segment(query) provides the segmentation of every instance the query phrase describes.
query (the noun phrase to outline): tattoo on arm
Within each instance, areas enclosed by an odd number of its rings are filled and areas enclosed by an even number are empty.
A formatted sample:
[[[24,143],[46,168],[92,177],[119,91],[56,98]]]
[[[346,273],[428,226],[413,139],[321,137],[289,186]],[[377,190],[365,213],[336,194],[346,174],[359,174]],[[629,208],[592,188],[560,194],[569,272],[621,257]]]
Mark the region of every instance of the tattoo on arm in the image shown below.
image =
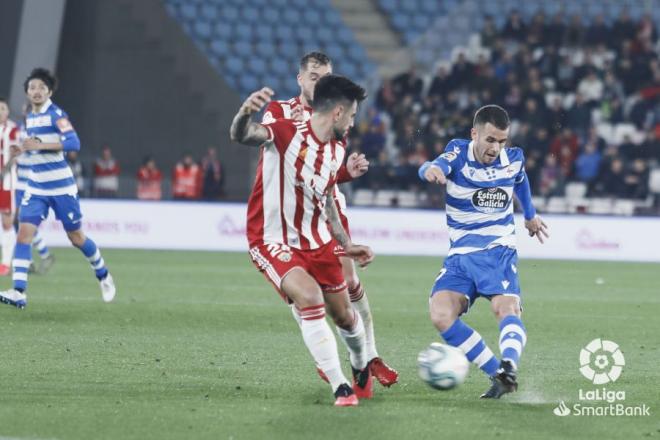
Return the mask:
[[[326,200],[325,209],[328,219],[332,236],[338,241],[341,246],[345,248],[352,243],[348,235],[344,229],[334,199],[334,189],[331,189],[328,193]]]
[[[261,125],[251,121],[251,114],[246,114],[240,111],[233,119],[230,129],[230,136],[233,141],[250,146],[259,146],[265,142],[269,137],[269,133],[267,129]]]

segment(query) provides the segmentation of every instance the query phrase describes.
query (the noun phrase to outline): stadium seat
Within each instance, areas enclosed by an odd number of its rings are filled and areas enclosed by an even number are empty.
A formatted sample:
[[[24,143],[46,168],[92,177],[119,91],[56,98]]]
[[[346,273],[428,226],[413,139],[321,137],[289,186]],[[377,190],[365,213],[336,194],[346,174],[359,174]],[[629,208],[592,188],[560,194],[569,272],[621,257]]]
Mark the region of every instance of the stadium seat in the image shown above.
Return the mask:
[[[580,182],[571,182],[566,185],[565,190],[565,195],[569,200],[574,199],[580,199],[585,197],[587,190],[587,184]]]
[[[566,212],[567,206],[566,200],[562,197],[550,197],[547,203],[546,208],[546,212],[551,213],[561,213]]]
[[[181,8],[181,13],[182,17],[186,20],[194,20],[197,16],[197,9],[195,6],[188,4],[183,4]]]
[[[378,190],[375,197],[374,203],[376,206],[387,207],[392,206],[398,203],[397,194],[397,190]]]
[[[205,20],[211,22],[217,19],[219,15],[218,10],[214,5],[208,4],[204,4],[201,8],[201,17]]]
[[[398,197],[398,206],[406,208],[413,208],[419,206],[418,198],[416,193],[411,191],[399,191],[397,195]]]
[[[660,194],[660,168],[658,169],[651,170],[649,177],[649,191],[655,194]]]
[[[248,74],[244,74],[240,76],[239,83],[240,90],[246,93],[250,93],[253,91],[258,89],[261,85],[258,80],[256,76]]]
[[[232,22],[237,22],[239,18],[239,9],[233,6],[227,5],[222,7],[220,11],[220,16],[227,21]]]
[[[252,73],[256,75],[260,74],[266,71],[266,67],[267,65],[265,61],[261,58],[255,57],[250,57],[247,63],[248,70]]]
[[[595,198],[589,200],[589,205],[588,212],[592,214],[611,214],[613,211],[613,206],[612,199],[608,198]]]
[[[223,40],[228,41],[231,39],[231,35],[233,34],[233,30],[231,24],[223,21],[217,21],[213,28],[213,36]]]
[[[211,37],[212,29],[211,25],[207,22],[200,21],[196,21],[193,26],[193,31],[196,36],[201,39],[206,40]]]
[[[360,206],[368,206],[374,204],[374,195],[375,197],[374,191],[366,189],[359,189],[354,192],[353,200],[353,204]]]
[[[634,200],[619,199],[614,202],[612,210],[612,213],[616,215],[631,216],[634,214],[636,205]]]
[[[270,39],[263,39],[258,42],[255,47],[256,54],[264,58],[269,58],[275,56],[276,52],[276,44],[272,43]]]
[[[240,58],[236,57],[230,57],[225,62],[225,69],[231,74],[239,74],[243,73],[244,69],[244,63]]]
[[[226,57],[231,51],[230,45],[226,41],[222,39],[213,39],[210,44],[210,49],[213,54],[220,58]]]

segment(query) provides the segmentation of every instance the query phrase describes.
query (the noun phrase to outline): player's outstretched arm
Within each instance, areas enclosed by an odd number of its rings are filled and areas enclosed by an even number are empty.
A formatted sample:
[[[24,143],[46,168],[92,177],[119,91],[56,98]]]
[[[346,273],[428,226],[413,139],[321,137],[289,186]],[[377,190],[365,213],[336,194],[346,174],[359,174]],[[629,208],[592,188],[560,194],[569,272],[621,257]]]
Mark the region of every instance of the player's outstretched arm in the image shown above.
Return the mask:
[[[344,249],[347,256],[357,261],[360,267],[365,267],[374,260],[374,252],[367,246],[353,244],[350,238],[344,229],[342,225],[338,211],[333,196],[334,192],[334,188],[330,188],[326,197],[325,210],[330,227],[331,234],[339,243]]]
[[[420,169],[420,175],[427,181],[433,183],[442,184],[446,184],[447,179],[445,174],[440,167],[430,163],[427,167]]]
[[[265,87],[251,94],[241,106],[238,112],[233,119],[230,129],[230,136],[232,141],[251,146],[259,146],[268,140],[270,134],[268,130],[260,124],[251,121],[252,115],[258,112],[269,103],[274,92],[269,88]]]
[[[549,236],[545,222],[537,215],[531,199],[531,189],[528,178],[525,171],[523,169],[518,177],[517,181],[514,186],[514,192],[522,207],[525,220],[525,226],[529,233],[530,238],[536,236],[540,243],[544,243],[544,236],[547,240]]]

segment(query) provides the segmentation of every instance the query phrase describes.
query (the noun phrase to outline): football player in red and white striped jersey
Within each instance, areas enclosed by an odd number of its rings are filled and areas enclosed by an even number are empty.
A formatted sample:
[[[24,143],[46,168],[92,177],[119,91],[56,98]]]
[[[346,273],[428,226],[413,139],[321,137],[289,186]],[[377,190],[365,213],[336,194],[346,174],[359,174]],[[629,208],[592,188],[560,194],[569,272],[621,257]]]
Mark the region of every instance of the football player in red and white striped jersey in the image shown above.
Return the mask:
[[[347,256],[356,259],[361,266],[367,266],[374,259],[370,247],[353,244],[341,223],[333,197],[339,167],[344,158],[345,150],[341,141],[353,125],[358,103],[366,97],[365,90],[345,77],[327,74],[315,84],[314,115],[306,123],[282,118],[267,124],[253,123],[250,118],[270,101],[273,91],[265,87],[249,96],[233,120],[230,131],[232,139],[246,145],[261,146],[262,153],[248,207],[247,233],[252,261],[275,287],[285,300],[294,304],[301,319],[300,327],[305,343],[318,367],[322,369],[331,384],[338,406],[357,406],[358,397],[371,397],[371,381],[365,344],[365,328],[361,317],[351,305],[340,262],[334,252],[335,246],[342,246]],[[342,373],[335,337],[325,318],[326,307],[349,351],[353,375],[353,387]]]
[[[313,113],[311,105],[313,98],[314,86],[321,77],[332,73],[332,61],[327,55],[321,52],[309,52],[301,58],[297,79],[301,92],[299,96],[286,100],[272,100],[267,106],[261,123],[269,123],[279,119],[292,119],[298,121],[308,121]],[[344,275],[352,304],[360,314],[364,322],[366,331],[367,349],[370,371],[382,385],[388,387],[397,382],[398,378],[398,372],[387,365],[378,354],[376,347],[373,320],[367,296],[357,273],[353,260],[345,256],[342,249],[338,247],[337,252],[341,262]],[[342,165],[337,173],[338,183],[345,183],[366,173],[369,163],[363,154],[352,153],[348,158],[346,165]],[[335,187],[335,202],[344,228],[350,235],[346,207],[346,200],[339,188]],[[299,324],[301,319],[296,313],[296,308],[292,307],[293,316]],[[324,378],[323,372],[319,369],[319,374]],[[346,147],[346,139],[341,140]]]
[[[9,108],[8,103],[5,98],[0,98],[0,213],[2,220],[2,236],[0,240],[1,245],[2,257],[0,265],[0,276],[5,276],[11,274],[11,261],[13,256],[16,239],[16,234],[14,229],[13,222],[15,211],[15,202],[13,196],[15,173],[10,162],[12,155],[12,147],[17,147],[20,143],[19,135],[20,131],[18,125],[9,118]]]

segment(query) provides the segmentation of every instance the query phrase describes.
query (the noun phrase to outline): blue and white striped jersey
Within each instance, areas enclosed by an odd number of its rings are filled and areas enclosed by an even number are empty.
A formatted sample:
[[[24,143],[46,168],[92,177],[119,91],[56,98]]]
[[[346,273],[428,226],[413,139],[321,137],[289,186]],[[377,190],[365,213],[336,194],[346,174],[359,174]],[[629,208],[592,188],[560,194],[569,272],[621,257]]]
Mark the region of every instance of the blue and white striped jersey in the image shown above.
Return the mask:
[[[475,159],[472,142],[465,139],[454,139],[448,143],[444,153],[433,161],[425,163],[419,170],[420,177],[424,179],[423,174],[430,165],[435,165],[441,168],[447,177],[446,217],[449,231],[450,243],[449,255],[470,253],[500,246],[515,248],[516,243],[515,239],[513,194],[522,184],[528,188],[524,166],[524,158],[522,150],[516,147],[504,148],[497,159],[490,165],[483,165]],[[526,205],[526,216],[534,217],[531,201],[523,200]]]
[[[72,195],[77,195],[77,187],[73,174],[64,157],[64,151],[79,150],[80,146],[76,132],[70,123],[67,114],[49,100],[44,105],[40,113],[29,113],[26,118],[26,129],[28,137],[40,139],[44,143],[60,142],[64,145],[64,149],[59,151],[38,150],[24,152],[18,163],[18,174],[21,175],[21,168],[25,171],[29,167],[27,187],[26,191],[33,195],[45,196]]]
[[[25,162],[27,155],[22,154],[17,156],[15,161],[16,165],[16,179],[14,187],[15,191],[24,191],[27,189],[27,185],[29,178],[30,169],[29,165],[26,165]],[[25,126],[25,121],[20,126],[19,138],[21,145],[24,140],[28,138],[27,132]],[[20,200],[17,200],[17,203],[20,203]]]

